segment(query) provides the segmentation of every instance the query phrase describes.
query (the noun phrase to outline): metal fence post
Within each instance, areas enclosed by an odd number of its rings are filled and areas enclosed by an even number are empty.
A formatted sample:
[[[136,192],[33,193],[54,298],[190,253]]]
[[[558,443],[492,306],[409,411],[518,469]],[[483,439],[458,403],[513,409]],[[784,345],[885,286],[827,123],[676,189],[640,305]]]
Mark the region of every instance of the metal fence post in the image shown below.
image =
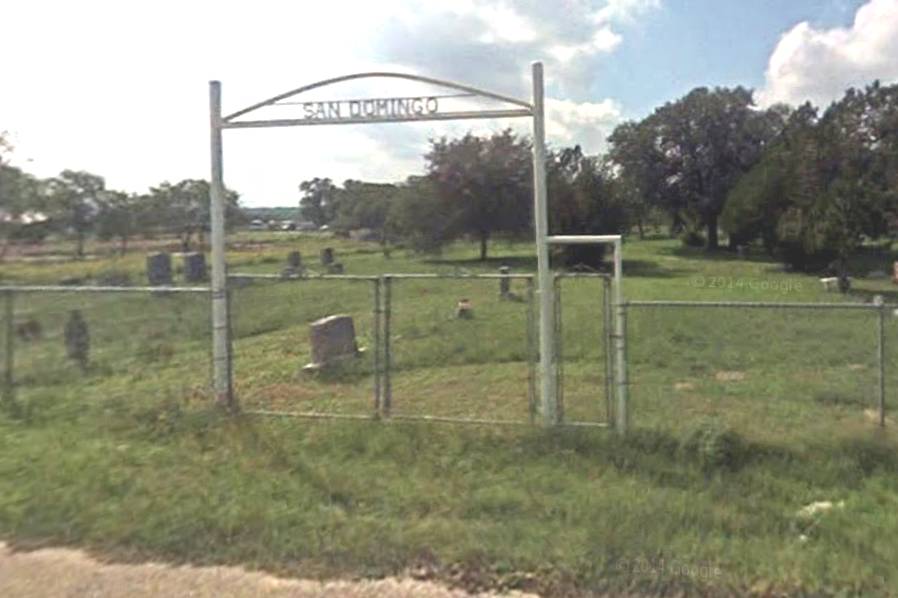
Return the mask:
[[[623,299],[622,262],[622,242],[619,237],[614,243],[614,305],[616,314],[615,325],[615,363],[617,371],[616,379],[617,389],[617,402],[615,418],[616,427],[619,434],[625,435],[629,424],[628,401],[628,387],[626,347],[626,322],[627,316],[626,305]]]
[[[603,344],[605,375],[605,388],[606,420],[609,424],[613,422],[614,411],[613,408],[613,399],[614,361],[610,341],[613,337],[612,324],[611,281],[607,278],[603,278]]]
[[[877,312],[878,316],[878,371],[879,375],[878,384],[878,399],[879,421],[879,426],[885,426],[885,330],[886,308],[882,295],[876,295],[874,298],[874,303],[878,308]]]
[[[381,401],[381,353],[382,349],[381,344],[381,278],[373,279],[374,291],[373,323],[374,347],[374,413],[377,417],[380,413]]]
[[[535,339],[534,288],[534,281],[532,276],[526,280],[527,321],[527,353],[528,375],[528,390],[529,412],[530,422],[534,424],[537,411],[536,380],[536,363],[538,359],[536,354]]]
[[[4,293],[5,345],[4,375],[3,392],[3,399],[5,403],[10,404],[14,401],[14,346],[15,342],[14,323],[14,291],[8,291]]]
[[[391,372],[392,361],[391,346],[392,292],[392,281],[390,276],[386,276],[382,279],[384,283],[383,296],[384,311],[383,318],[384,373],[383,382],[383,396],[381,404],[382,415],[386,417],[390,416],[391,405],[392,401]]]
[[[553,376],[555,380],[555,407],[554,420],[550,423],[557,424],[563,422],[564,416],[564,369],[563,346],[562,297],[562,276],[556,272],[553,278],[554,307],[553,320],[553,332],[555,347],[552,366],[554,369]]]
[[[628,428],[628,389],[626,343],[627,331],[627,311],[626,304],[620,303],[615,306],[616,312],[615,349],[615,358],[617,369],[616,383],[617,387],[617,400],[615,426],[619,434],[626,435]]]

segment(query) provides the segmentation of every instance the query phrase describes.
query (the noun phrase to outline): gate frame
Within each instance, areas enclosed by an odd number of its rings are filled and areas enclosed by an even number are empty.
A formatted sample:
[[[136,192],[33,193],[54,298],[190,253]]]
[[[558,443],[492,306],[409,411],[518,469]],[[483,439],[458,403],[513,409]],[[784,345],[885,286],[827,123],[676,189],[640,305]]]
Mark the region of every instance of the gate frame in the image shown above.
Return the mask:
[[[620,237],[572,236],[548,237],[547,191],[545,165],[545,105],[543,65],[538,61],[531,63],[532,91],[531,102],[457,83],[416,75],[388,72],[365,72],[328,79],[294,89],[224,116],[221,107],[221,82],[209,81],[211,178],[210,185],[211,269],[213,382],[216,400],[231,411],[238,407],[233,388],[225,239],[225,189],[223,175],[223,129],[256,128],[339,124],[370,124],[392,122],[416,122],[437,120],[482,119],[532,117],[535,243],[537,252],[537,291],[539,298],[540,411],[545,425],[556,425],[560,423],[557,392],[557,371],[555,365],[555,336],[553,278],[549,261],[549,243],[613,243],[615,248],[615,299],[618,325],[615,330],[619,357],[623,348],[623,309],[620,288]],[[353,116],[347,118],[283,119],[240,121],[236,119],[254,111],[311,90],[342,82],[365,78],[395,78],[415,81],[452,89],[518,106],[514,109],[429,113],[400,116]],[[625,431],[626,411],[626,388],[619,385],[618,416],[619,431]],[[618,359],[618,384],[626,384],[626,367],[623,359]]]

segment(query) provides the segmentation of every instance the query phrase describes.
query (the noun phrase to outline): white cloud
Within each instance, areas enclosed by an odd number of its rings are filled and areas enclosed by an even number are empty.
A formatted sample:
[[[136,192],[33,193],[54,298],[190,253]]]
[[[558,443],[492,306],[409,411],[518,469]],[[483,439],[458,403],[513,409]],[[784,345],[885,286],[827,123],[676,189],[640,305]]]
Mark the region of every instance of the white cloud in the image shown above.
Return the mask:
[[[858,9],[852,26],[827,29],[818,29],[805,22],[799,24],[783,35],[769,59],[765,85],[758,95],[759,102],[764,105],[780,102],[796,104],[809,100],[818,105],[825,105],[841,96],[848,87],[866,85],[876,78],[888,83],[898,80],[898,0],[872,0]]]
[[[598,153],[605,149],[606,139],[613,129],[622,119],[622,112],[620,106],[612,100],[608,99],[598,103],[585,102],[581,103],[549,98],[546,102],[546,125],[548,141],[553,144],[566,146],[579,144],[586,153]]]
[[[617,112],[614,103],[589,93],[596,65],[622,42],[619,27],[658,6],[658,0],[383,0],[376,2],[299,3],[274,0],[208,0],[125,3],[109,0],[83,0],[74,4],[52,0],[7,0],[4,4],[4,49],[7,57],[0,80],[0,130],[10,129],[17,144],[13,160],[40,176],[53,176],[64,168],[85,169],[104,176],[110,186],[136,192],[166,180],[209,177],[207,80],[221,79],[226,113],[298,86],[337,75],[370,70],[413,72],[456,81],[524,98],[530,98],[529,63],[543,58],[549,87],[547,134],[551,143],[600,147]],[[242,193],[248,205],[290,204],[298,200],[297,183],[308,178],[396,180],[421,171],[428,137],[494,131],[510,125],[522,133],[530,133],[527,119],[512,120],[230,131],[225,132],[225,183]],[[378,97],[420,93],[397,84],[368,82],[358,88],[321,90],[336,97]],[[551,49],[566,45],[574,48],[563,62],[552,57]]]

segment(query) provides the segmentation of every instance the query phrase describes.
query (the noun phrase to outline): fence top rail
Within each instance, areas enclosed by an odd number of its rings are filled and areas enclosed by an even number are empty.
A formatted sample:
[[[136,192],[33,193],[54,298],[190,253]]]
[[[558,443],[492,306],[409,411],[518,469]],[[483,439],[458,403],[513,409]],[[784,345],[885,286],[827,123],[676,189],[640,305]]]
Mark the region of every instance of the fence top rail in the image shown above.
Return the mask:
[[[398,279],[520,279],[524,280],[534,278],[534,273],[510,273],[506,274],[494,273],[392,273],[381,275],[333,275],[325,274],[303,275],[289,275],[258,273],[236,273],[227,275],[229,280],[269,280],[292,281],[317,280],[352,280],[375,281],[383,278]],[[596,272],[557,272],[553,274],[557,278],[592,278],[611,279],[610,274]]]
[[[64,285],[0,285],[0,293],[110,293],[208,293],[212,290],[208,287],[148,286],[106,286]]]
[[[316,280],[351,280],[374,281],[378,280],[380,276],[369,275],[325,274],[303,275],[287,275],[255,273],[236,273],[227,275],[229,280],[246,279],[293,281]]]
[[[624,304],[628,307],[707,307],[726,308],[730,307],[751,308],[787,308],[810,309],[845,309],[878,310],[881,306],[871,303],[844,303],[822,302],[754,302],[732,301],[674,301],[652,300],[650,301],[629,301]]]
[[[528,279],[533,279],[535,275],[532,273],[510,273],[506,274],[494,273],[420,273],[393,273],[383,275],[384,278],[397,279]],[[554,272],[555,278],[602,278],[611,279],[610,275],[605,273],[593,272]]]

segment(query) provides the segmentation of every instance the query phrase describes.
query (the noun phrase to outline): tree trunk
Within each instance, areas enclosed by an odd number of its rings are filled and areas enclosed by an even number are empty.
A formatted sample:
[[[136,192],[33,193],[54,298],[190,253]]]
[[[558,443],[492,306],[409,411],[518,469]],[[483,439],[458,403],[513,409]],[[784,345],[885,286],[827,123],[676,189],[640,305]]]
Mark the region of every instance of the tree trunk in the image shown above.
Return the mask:
[[[79,259],[84,256],[84,233],[79,231],[76,237],[76,258]]]
[[[120,252],[123,257],[126,254],[127,250],[128,237],[123,235],[120,238]]]
[[[488,252],[488,247],[489,233],[481,232],[480,235],[480,261],[486,261]]]
[[[644,240],[645,236],[644,228],[644,224],[642,218],[637,219],[637,225],[639,238],[640,240]]]
[[[718,216],[715,214],[708,217],[707,228],[707,242],[706,249],[710,251],[717,250],[719,247],[718,232]]]

